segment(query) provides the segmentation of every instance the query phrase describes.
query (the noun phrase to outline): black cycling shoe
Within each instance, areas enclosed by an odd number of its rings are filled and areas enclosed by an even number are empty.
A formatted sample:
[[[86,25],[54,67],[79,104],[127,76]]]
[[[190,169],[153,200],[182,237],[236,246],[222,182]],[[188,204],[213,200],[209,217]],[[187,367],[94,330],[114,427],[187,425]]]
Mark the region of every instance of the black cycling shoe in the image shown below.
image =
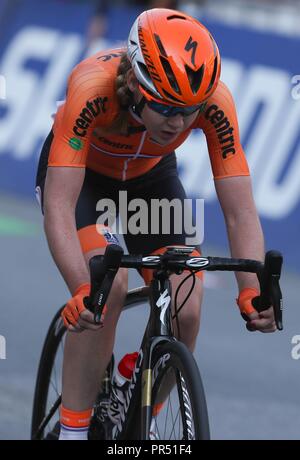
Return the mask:
[[[103,397],[102,399],[101,396],[98,400],[94,410],[94,414],[91,420],[88,435],[89,440],[112,440],[112,430],[114,425],[111,421],[108,416],[108,408],[110,403],[110,399]]]

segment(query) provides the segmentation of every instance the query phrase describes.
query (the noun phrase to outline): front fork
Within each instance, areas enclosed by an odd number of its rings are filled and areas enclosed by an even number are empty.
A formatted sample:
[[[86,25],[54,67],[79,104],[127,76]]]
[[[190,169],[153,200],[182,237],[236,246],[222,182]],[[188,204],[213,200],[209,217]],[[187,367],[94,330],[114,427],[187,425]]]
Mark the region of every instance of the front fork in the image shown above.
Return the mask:
[[[150,289],[150,299],[151,311],[147,329],[142,343],[142,347],[144,354],[142,374],[141,397],[141,440],[149,440],[150,427],[152,418],[152,373],[151,364],[153,351],[156,345],[160,342],[168,341],[172,335],[171,320],[171,284],[168,278],[157,275],[151,282]]]

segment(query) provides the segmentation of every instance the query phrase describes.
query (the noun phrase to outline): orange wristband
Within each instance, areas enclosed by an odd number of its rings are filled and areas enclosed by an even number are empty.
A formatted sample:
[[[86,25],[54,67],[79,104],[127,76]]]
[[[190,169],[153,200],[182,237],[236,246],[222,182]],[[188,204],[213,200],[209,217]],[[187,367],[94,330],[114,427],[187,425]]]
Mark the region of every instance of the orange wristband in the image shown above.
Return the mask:
[[[246,314],[247,316],[252,313],[256,312],[256,311],[252,304],[252,299],[255,297],[259,296],[259,291],[255,288],[245,288],[243,289],[242,289],[236,301],[242,314]]]
[[[74,298],[76,295],[84,293],[85,294],[89,295],[91,286],[89,283],[83,283],[85,284],[81,284],[75,291],[73,295]]]

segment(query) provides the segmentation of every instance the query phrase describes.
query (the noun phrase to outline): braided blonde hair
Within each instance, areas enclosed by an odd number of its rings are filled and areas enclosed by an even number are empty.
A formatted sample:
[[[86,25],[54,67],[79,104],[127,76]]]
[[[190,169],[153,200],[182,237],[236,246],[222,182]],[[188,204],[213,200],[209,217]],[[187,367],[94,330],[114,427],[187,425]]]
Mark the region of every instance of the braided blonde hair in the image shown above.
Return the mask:
[[[121,60],[117,72],[116,83],[115,81],[116,89],[116,93],[120,109],[118,114],[112,123],[110,127],[106,129],[107,133],[126,135],[128,135],[128,129],[129,125],[128,120],[128,110],[130,106],[134,104],[133,94],[128,87],[127,82],[127,73],[131,68],[131,64],[125,51],[121,58]]]

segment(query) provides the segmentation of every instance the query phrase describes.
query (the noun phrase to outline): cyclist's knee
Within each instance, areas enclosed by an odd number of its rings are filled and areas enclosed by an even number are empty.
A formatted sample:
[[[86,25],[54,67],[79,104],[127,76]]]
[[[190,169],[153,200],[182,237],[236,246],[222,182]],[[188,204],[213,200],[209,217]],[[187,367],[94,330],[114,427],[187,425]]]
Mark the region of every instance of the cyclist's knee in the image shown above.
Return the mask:
[[[180,330],[186,335],[186,334],[191,336],[194,337],[198,334],[200,323],[200,306],[190,304],[189,307],[191,308],[186,308],[186,311],[182,312],[179,317]]]
[[[190,338],[194,340],[197,335],[199,331],[200,323],[201,305],[202,299],[202,282],[196,282],[193,292],[188,300],[179,313],[179,322],[181,335],[185,337]],[[180,307],[180,302],[177,306]]]

